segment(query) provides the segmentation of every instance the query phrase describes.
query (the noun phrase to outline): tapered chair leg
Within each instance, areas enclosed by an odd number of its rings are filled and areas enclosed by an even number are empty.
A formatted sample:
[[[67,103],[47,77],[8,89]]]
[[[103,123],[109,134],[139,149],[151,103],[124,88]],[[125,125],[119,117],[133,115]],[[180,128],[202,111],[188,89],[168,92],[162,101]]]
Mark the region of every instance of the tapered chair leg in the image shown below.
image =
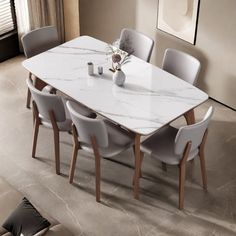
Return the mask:
[[[38,136],[39,128],[40,123],[38,119],[36,118],[34,122],[34,125],[33,138],[32,154],[32,157],[35,158],[36,148],[37,144],[37,140]]]
[[[100,165],[101,159],[98,148],[97,144],[96,139],[95,137],[91,137],[91,141],[94,153],[95,159],[95,170],[96,192],[96,201],[99,202],[100,202],[100,197],[101,191],[100,192],[101,185],[100,187],[101,175],[101,170]]]
[[[193,142],[189,141],[186,146],[184,151],[183,156],[179,165],[179,209],[182,210],[184,206],[184,195],[185,187],[186,169],[186,164],[189,154],[189,153],[191,149],[192,143]]]
[[[40,123],[39,115],[36,103],[34,101],[32,102],[33,108],[33,131],[34,129],[33,134],[33,140],[32,153],[32,157],[35,158],[35,157],[37,142],[38,135]]]
[[[101,193],[100,188],[101,174],[100,165],[100,161],[101,159],[99,154],[97,155],[95,155],[95,169],[96,175],[95,173],[96,177],[96,201],[99,202],[100,202],[100,191]]]
[[[73,183],[74,176],[76,164],[78,152],[78,147],[74,145],[73,149],[73,153],[70,167],[69,182],[69,183]]]
[[[73,150],[72,158],[70,167],[69,182],[72,183],[73,183],[74,175],[76,164],[78,152],[79,148],[80,150],[80,145],[78,141],[78,137],[77,133],[76,128],[73,123],[72,127],[73,141],[74,141]]]
[[[60,175],[60,152],[59,141],[60,143],[59,136],[59,131],[56,121],[55,115],[53,111],[51,109],[49,112],[49,115],[51,122],[53,130],[54,138],[54,144],[55,156],[55,160],[56,174]]]
[[[73,151],[71,163],[70,167],[69,182],[69,183],[73,183],[74,176],[76,164],[78,152],[79,147],[80,147],[78,143],[78,141],[74,141]]]
[[[199,151],[200,162],[201,168],[202,179],[203,185],[203,187],[206,191],[207,189],[207,177],[205,163],[205,156],[204,151],[206,140],[208,135],[208,131],[207,129],[204,135],[203,140],[200,146]]]
[[[31,95],[29,88],[27,91],[27,95],[26,106],[29,110],[30,109]]]
[[[55,160],[56,174],[58,174],[59,176],[60,172],[60,155],[59,140],[59,132],[58,130],[54,130],[54,144],[55,156]]]
[[[185,163],[179,166],[179,209],[182,210],[184,205],[184,195],[185,185],[186,169],[186,165]]]
[[[30,109],[31,95],[30,89],[28,87],[27,94],[26,106],[29,110]],[[32,82],[32,73],[29,73],[29,78]]]
[[[202,151],[200,151],[199,158],[200,156],[200,161],[201,171],[202,177],[203,187],[206,191],[207,189],[207,177],[206,172],[205,161],[204,152]]]

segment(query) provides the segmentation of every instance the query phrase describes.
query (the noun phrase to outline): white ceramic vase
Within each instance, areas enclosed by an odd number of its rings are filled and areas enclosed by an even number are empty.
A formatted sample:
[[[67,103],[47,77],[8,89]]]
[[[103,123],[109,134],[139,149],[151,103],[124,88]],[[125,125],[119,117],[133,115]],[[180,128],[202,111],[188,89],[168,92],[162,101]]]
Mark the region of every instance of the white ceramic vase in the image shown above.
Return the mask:
[[[113,75],[113,81],[116,85],[121,86],[124,84],[126,77],[125,73],[120,69],[116,69],[116,70]]]

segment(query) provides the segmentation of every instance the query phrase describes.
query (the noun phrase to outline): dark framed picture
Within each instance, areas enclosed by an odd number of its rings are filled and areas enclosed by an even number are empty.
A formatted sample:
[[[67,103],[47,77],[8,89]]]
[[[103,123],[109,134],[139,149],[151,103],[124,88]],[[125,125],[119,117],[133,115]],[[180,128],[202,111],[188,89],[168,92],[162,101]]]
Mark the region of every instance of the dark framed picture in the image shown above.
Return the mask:
[[[163,31],[175,36],[192,44],[195,44],[197,24],[198,19],[199,3],[200,0],[158,0],[158,11],[157,24],[157,28]]]

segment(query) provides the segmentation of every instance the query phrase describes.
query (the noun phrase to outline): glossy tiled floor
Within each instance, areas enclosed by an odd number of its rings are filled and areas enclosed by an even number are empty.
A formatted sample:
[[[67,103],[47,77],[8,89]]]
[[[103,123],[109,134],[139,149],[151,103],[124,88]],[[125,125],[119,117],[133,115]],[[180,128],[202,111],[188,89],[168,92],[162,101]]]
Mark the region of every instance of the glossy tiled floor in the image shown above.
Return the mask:
[[[209,136],[206,148],[206,159],[209,187],[208,192],[204,192],[201,187],[200,169],[198,159],[194,165],[189,164],[186,186],[185,210],[180,212],[177,208],[178,200],[178,167],[168,167],[167,173],[162,171],[160,163],[146,156],[144,160],[143,171],[144,176],[141,180],[141,192],[139,201],[133,199],[131,180],[132,179],[134,158],[131,150],[110,160],[102,159],[102,204],[95,203],[94,193],[94,159],[85,153],[79,152],[74,186],[68,183],[69,164],[72,152],[72,137],[66,133],[61,136],[61,176],[55,175],[53,157],[53,137],[51,131],[41,128],[39,135],[37,154],[37,159],[31,159],[32,125],[32,118],[31,111],[25,108],[26,87],[25,82],[28,73],[21,66],[22,57],[18,57],[0,64],[0,105],[1,109],[0,124],[0,175],[22,192],[35,204],[46,210],[55,218],[61,222],[77,235],[92,236],[113,235],[121,236],[188,235],[236,235],[236,229],[236,112],[210,100],[195,110],[197,119],[201,118],[210,105],[214,105],[216,109],[210,128]],[[178,126],[185,122],[180,118],[174,125]]]

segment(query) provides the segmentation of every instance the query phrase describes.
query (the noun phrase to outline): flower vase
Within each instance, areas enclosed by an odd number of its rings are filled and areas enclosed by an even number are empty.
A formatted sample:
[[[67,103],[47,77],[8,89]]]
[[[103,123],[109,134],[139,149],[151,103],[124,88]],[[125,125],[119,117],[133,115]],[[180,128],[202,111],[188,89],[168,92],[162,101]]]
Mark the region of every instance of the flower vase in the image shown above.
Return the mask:
[[[113,75],[113,81],[116,85],[121,86],[124,84],[126,77],[125,73],[119,68],[118,70],[117,68]]]

